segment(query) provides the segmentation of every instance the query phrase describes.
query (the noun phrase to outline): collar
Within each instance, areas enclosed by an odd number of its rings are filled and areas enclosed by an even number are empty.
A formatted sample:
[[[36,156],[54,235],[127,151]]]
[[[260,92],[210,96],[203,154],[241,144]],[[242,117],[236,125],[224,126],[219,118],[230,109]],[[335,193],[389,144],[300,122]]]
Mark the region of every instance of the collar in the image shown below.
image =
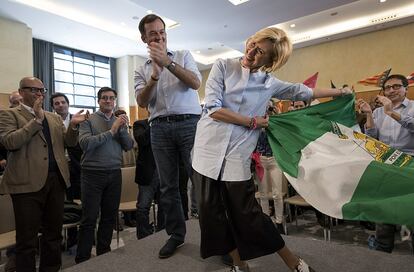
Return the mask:
[[[409,101],[406,97],[402,102],[401,105],[404,105],[402,106],[407,107],[409,105]]]
[[[174,56],[174,52],[170,50],[167,48],[167,55],[171,58],[175,57]],[[146,64],[150,64],[152,61],[149,57],[146,62]]]
[[[394,107],[393,105],[392,108],[394,109],[398,109],[402,107],[405,108],[409,105],[409,100],[406,98],[404,98],[404,100],[399,105]]]
[[[268,77],[269,76],[269,72],[265,71],[264,71],[261,69],[265,66],[260,67],[256,72],[250,72],[250,69],[245,67],[242,65],[242,61],[243,57],[241,57],[237,60],[239,60],[239,63],[242,68],[243,69],[248,70],[250,74],[253,74],[261,72],[261,73],[265,73],[266,75],[266,81]]]
[[[110,119],[114,118],[114,116],[113,111],[111,117],[109,118],[102,112],[99,110],[95,112],[97,113],[96,114],[102,117],[106,120],[112,120]]]
[[[30,107],[22,103],[20,104],[33,115],[35,116],[35,113],[32,107]]]
[[[67,129],[69,126],[71,118],[71,114],[69,113],[68,113],[65,119],[66,120],[62,120],[65,127]]]

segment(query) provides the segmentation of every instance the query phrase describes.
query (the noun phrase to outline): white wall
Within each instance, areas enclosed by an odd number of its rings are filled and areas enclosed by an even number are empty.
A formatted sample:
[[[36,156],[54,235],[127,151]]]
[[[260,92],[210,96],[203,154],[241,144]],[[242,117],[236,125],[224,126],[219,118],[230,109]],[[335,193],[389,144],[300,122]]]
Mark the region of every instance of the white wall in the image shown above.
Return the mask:
[[[2,18],[0,18],[0,93],[10,93],[18,88],[18,84],[21,78],[33,75],[33,64],[32,41],[32,31],[27,25]]]
[[[130,114],[129,110],[131,106],[135,106],[136,104],[135,100],[134,87],[134,72],[136,68],[144,64],[145,60],[144,58],[137,56],[124,56],[116,60],[117,80],[118,102],[118,106],[123,108],[128,114]]]
[[[316,87],[321,88],[330,87],[330,79],[339,87],[346,83],[354,87],[357,92],[361,91],[378,90],[378,87],[370,86],[364,86],[357,83],[360,80],[381,73],[387,69],[392,68],[391,74],[398,73],[406,76],[414,72],[414,60],[413,56],[414,36],[414,23],[408,24],[337,40],[294,50],[292,55],[286,64],[280,70],[276,72],[276,76],[283,80],[293,82],[301,82],[316,72],[320,72]]]

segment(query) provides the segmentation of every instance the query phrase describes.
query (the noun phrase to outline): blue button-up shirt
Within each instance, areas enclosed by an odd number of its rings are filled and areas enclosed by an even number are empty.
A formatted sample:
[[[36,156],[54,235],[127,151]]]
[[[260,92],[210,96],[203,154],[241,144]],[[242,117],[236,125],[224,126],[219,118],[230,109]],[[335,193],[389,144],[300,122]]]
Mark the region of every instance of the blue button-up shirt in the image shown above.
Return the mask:
[[[373,116],[375,127],[370,129],[366,129],[366,134],[383,142],[410,155],[414,156],[414,101],[405,98],[402,103],[402,104],[392,110],[401,115],[401,120],[397,121],[391,117],[384,113],[384,107],[377,108],[373,113]]]
[[[206,86],[205,104],[201,118],[198,123],[193,151],[193,168],[201,174],[216,180],[220,179],[224,181],[241,181],[250,179],[251,175],[250,168],[251,154],[255,148],[260,133],[259,129],[251,130],[246,127],[215,120],[209,116],[218,109],[225,108],[242,115],[252,117],[265,115],[267,104],[271,97],[276,97],[280,99],[299,100],[310,100],[313,94],[311,89],[302,84],[294,84],[281,81],[267,73],[262,72],[250,73],[250,70],[243,68],[238,59],[229,59],[225,60],[219,59],[212,67]]]
[[[198,93],[197,91],[189,87],[180,80],[166,68],[164,68],[161,73],[158,81],[154,88],[156,88],[149,102],[148,109],[150,113],[149,121],[160,116],[166,116],[180,114],[200,114],[201,110]],[[168,56],[176,63],[195,74],[201,82],[201,75],[191,54],[188,50],[183,50],[181,51],[168,51]],[[135,95],[137,96],[141,90],[145,87],[151,76],[152,72],[152,62],[149,58],[144,65],[140,67],[135,71],[134,80]]]

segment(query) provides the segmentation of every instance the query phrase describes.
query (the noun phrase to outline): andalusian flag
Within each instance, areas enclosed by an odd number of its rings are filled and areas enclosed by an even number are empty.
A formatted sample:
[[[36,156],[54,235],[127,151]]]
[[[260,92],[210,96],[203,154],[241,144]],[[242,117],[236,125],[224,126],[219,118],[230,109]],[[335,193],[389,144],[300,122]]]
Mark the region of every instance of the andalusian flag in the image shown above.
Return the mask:
[[[353,131],[350,127],[355,124],[354,95],[349,95],[342,98],[319,104],[315,106],[270,117],[268,133],[268,138],[277,161],[280,167],[285,173],[289,181],[300,195],[310,204],[322,212],[332,217],[355,220],[361,220],[406,225],[414,225],[414,163],[412,157],[363,134]]]

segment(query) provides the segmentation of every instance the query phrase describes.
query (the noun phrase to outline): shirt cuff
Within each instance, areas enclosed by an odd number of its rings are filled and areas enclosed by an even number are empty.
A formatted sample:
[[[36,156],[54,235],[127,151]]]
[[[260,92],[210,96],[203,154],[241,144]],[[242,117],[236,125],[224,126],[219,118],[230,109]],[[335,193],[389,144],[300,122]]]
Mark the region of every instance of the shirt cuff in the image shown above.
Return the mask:
[[[209,115],[213,114],[213,113],[222,108],[220,103],[216,103],[212,102],[214,103],[206,103],[203,109],[203,112],[205,112]]]
[[[79,131],[79,126],[81,125],[78,124],[74,126],[72,125],[70,125],[71,129],[74,131]]]
[[[214,114],[213,113],[220,109],[222,108],[220,107],[216,107],[207,109],[206,108],[208,115]]]
[[[376,138],[377,133],[377,129],[375,128],[366,128],[365,130],[365,134],[373,138]]]
[[[402,127],[407,128],[409,127],[409,125],[414,123],[414,119],[413,117],[408,115],[406,116],[401,115],[401,120],[397,121],[397,122],[401,124]]]

